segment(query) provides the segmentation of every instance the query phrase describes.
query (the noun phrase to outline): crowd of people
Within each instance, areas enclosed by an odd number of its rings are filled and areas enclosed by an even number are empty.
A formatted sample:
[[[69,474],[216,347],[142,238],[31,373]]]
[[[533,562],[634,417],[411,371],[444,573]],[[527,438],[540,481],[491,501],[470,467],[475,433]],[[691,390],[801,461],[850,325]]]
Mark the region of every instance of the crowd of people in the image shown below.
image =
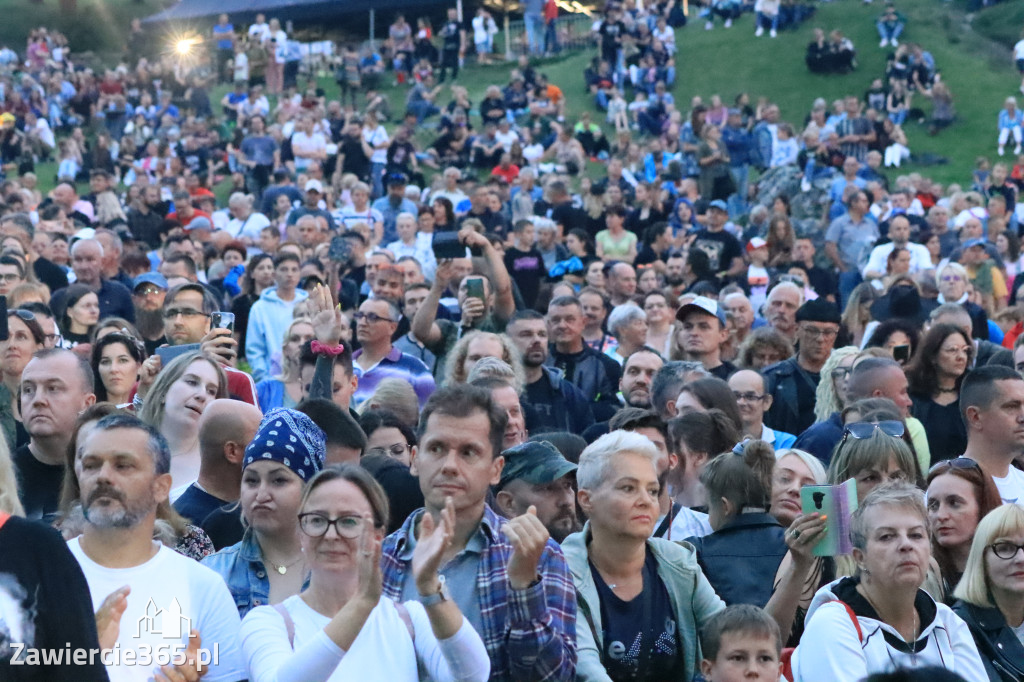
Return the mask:
[[[883,41],[896,49],[886,74],[862,97],[816,102],[800,126],[786,121],[771,98],[695,98],[684,111],[672,96],[680,8],[673,2],[609,4],[593,27],[597,54],[583,78],[582,112],[532,59],[559,46],[555,3],[527,2],[527,53],[475,103],[457,79],[470,45],[488,62],[492,20],[484,10],[462,22],[454,7],[435,37],[429,21],[397,18],[381,51],[341,46],[333,92],[301,80],[294,42],[273,18],[239,30],[224,15],[190,58],[150,58],[141,25],[134,25],[125,64],[100,75],[79,67],[63,36],[34,30],[23,61],[15,54],[0,125],[0,293],[5,300],[0,350],[0,678],[14,680],[471,680],[518,681],[952,680],[1007,682],[1024,680],[1024,302],[1019,203],[1024,168],[980,159],[969,182],[944,187],[917,173],[889,177],[884,161],[915,90],[938,102],[943,84],[927,51],[898,41],[891,5],[877,22]],[[44,194],[31,167],[56,152],[59,182]],[[757,2],[758,33],[777,36],[779,3]],[[999,143],[1020,142],[1020,114],[1009,100]],[[405,103],[379,89],[390,77],[408,89]],[[219,79],[231,84],[218,104],[210,96]]]

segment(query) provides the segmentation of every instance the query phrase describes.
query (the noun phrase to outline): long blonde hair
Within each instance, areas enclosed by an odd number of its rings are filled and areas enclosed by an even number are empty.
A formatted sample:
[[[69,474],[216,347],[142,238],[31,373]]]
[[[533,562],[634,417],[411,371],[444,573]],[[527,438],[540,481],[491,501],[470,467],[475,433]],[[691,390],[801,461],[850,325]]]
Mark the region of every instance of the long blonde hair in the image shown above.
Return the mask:
[[[834,413],[842,410],[844,405],[840,404],[831,379],[831,371],[839,366],[840,362],[845,358],[856,355],[861,351],[855,346],[847,346],[833,350],[821,369],[821,378],[816,389],[815,418],[816,423],[824,422]]]
[[[24,510],[18,495],[18,488],[9,446],[5,438],[0,437],[0,511],[16,516],[24,516]]]

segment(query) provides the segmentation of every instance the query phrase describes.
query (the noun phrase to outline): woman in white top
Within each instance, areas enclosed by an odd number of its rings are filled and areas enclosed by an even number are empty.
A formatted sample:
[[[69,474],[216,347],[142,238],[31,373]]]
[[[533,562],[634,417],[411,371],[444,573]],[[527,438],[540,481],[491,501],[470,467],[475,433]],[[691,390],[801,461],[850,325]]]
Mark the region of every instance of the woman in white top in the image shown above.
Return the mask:
[[[260,606],[244,618],[240,635],[250,681],[254,682],[387,681],[418,681],[420,667],[431,680],[487,681],[491,663],[481,638],[452,601],[437,570],[454,532],[454,509],[450,499],[438,525],[426,518],[421,522],[411,567],[421,599],[400,604],[382,597],[381,546],[387,522],[387,497],[370,474],[356,465],[343,464],[323,470],[309,481],[301,507],[302,548],[311,571],[308,589],[274,607]]]

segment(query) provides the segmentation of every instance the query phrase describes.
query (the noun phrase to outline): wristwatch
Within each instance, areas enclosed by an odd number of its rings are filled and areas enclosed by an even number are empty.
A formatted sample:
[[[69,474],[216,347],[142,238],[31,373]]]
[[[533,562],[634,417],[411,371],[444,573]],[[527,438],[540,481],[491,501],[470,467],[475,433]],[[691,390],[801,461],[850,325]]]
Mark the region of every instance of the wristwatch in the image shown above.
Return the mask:
[[[437,592],[426,596],[420,595],[419,600],[423,606],[431,606],[443,602],[451,600],[451,595],[446,583],[445,577],[442,573],[438,575],[439,584],[439,588]]]

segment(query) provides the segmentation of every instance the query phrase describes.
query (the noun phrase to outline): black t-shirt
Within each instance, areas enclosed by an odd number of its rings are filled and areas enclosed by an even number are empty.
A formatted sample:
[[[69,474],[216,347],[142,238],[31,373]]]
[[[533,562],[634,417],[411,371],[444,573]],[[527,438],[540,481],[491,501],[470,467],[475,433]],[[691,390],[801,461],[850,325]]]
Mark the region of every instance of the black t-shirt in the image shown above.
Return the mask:
[[[358,136],[354,136],[345,135],[341,137],[338,153],[344,156],[342,172],[355,174],[358,178],[363,179],[369,177],[370,167],[370,159],[366,156],[362,144],[362,139]]]
[[[668,592],[657,572],[657,562],[652,553],[648,550],[643,570],[643,591],[629,602],[623,601],[610,589],[594,566],[590,566],[600,600],[603,629],[603,648],[601,658],[606,671],[614,682],[660,682],[673,679],[681,679],[677,670],[681,659],[678,629]]]
[[[200,526],[207,534],[217,551],[240,542],[245,531],[241,521],[241,509],[239,504],[229,504],[217,509],[204,519]]]
[[[586,229],[588,226],[586,214],[581,210],[573,206],[571,202],[565,202],[552,208],[550,217],[552,221],[563,226],[563,234],[567,234],[571,229]]]
[[[66,272],[54,263],[44,258],[37,258],[33,263],[33,269],[38,280],[48,286],[51,292],[53,292],[68,286],[68,281]]]
[[[702,250],[708,255],[711,271],[716,273],[729,270],[733,259],[742,257],[742,249],[737,238],[725,231],[713,232],[703,228],[697,234],[693,246]]]
[[[708,370],[712,376],[727,381],[738,369],[733,363],[726,361],[722,361],[722,363],[716,367]]]
[[[557,417],[554,412],[559,406],[564,407],[561,392],[553,388],[547,376],[545,375],[538,380],[526,386],[525,399],[522,404],[527,431],[532,434],[561,430],[565,420]]]
[[[620,21],[613,22],[605,20],[602,24],[598,31],[600,37],[602,54],[604,58],[614,55],[616,51],[621,45],[621,38],[626,33],[624,23]]]
[[[514,247],[506,248],[504,256],[505,267],[519,288],[525,304],[529,307],[533,307],[537,298],[540,282],[546,273],[542,255],[536,248],[532,248],[528,251],[523,251]]]
[[[51,522],[57,513],[64,474],[64,466],[46,464],[35,458],[26,444],[16,449],[13,454],[13,461],[19,488],[19,497],[25,510],[25,517],[31,519],[41,519],[47,523]]]
[[[460,47],[460,37],[461,27],[457,21],[449,21],[445,23],[440,32],[443,44],[443,50],[451,52],[457,52]]]
[[[178,513],[195,525],[202,523],[208,516],[221,507],[231,503],[226,500],[222,500],[201,489],[197,484],[193,483],[178,497],[173,506]]]
[[[78,563],[59,534],[41,523],[12,516],[0,529],[0,634],[0,644],[24,644],[27,649],[44,649],[58,652],[70,647],[70,651],[99,649],[99,645],[91,596],[86,579]],[[0,678],[6,682],[91,682],[108,680],[107,671],[98,655],[90,665],[87,659],[82,665],[42,665],[42,651],[39,665],[25,665],[27,653],[0,646]],[[22,665],[9,665],[10,656],[17,656]]]

